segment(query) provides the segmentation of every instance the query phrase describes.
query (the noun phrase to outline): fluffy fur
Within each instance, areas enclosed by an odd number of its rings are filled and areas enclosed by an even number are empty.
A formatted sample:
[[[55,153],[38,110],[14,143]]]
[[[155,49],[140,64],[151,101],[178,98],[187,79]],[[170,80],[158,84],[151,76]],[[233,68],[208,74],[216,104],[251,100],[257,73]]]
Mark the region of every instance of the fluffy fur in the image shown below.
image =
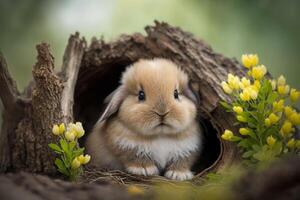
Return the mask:
[[[102,168],[117,169],[124,169],[133,174],[146,175],[157,175],[164,170],[167,178],[182,180],[191,179],[193,175],[190,169],[201,149],[201,131],[196,119],[197,112],[196,107],[197,99],[188,84],[188,76],[172,62],[165,59],[155,59],[153,60],[141,60],[131,66],[129,66],[123,74],[120,87],[107,97],[108,105],[95,127],[93,131],[88,137],[86,146],[88,151],[92,156],[92,164]],[[145,100],[138,100],[139,91],[144,91],[145,96]],[[174,92],[176,89],[179,93],[179,97],[175,99]]]

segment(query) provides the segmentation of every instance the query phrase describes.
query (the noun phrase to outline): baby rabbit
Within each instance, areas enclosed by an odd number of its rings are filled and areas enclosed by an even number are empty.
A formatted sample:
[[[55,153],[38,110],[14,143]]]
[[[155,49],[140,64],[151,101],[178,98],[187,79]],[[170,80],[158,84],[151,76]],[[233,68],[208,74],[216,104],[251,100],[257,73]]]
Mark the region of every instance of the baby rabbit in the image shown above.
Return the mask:
[[[171,179],[182,180],[192,179],[193,175],[191,171],[191,167],[195,161],[196,157],[200,152],[202,144],[202,132],[196,120],[197,112],[196,105],[198,100],[188,84],[188,76],[174,63],[165,59],[154,59],[150,60],[141,60],[128,67],[121,77],[121,85],[111,94],[105,100],[109,102],[104,112],[87,139],[86,147],[88,152],[92,157],[92,164],[100,168],[116,169],[125,170],[130,173],[141,175],[158,175],[164,172],[164,176]]]

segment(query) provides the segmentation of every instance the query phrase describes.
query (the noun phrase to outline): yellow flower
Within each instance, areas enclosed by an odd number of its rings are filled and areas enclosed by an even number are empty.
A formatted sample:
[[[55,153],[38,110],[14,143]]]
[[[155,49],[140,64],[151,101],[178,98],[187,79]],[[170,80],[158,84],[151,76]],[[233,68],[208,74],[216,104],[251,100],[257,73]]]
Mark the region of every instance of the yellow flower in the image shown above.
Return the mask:
[[[273,138],[273,136],[268,136],[266,142],[267,140],[267,143],[269,146],[273,146],[276,142],[276,140],[277,139]]]
[[[59,126],[57,125],[53,125],[52,132],[54,135],[60,135]]]
[[[69,126],[70,131],[72,131],[75,135],[75,137],[79,138],[83,136],[85,132],[84,130],[81,122],[77,122],[74,124],[75,123],[70,123]]]
[[[62,134],[64,133],[65,129],[65,124],[63,123],[62,122],[59,126],[59,133]]]
[[[64,123],[59,124],[61,125],[53,125],[52,132],[54,135],[59,135],[63,134],[65,130],[65,126]]]
[[[245,101],[249,101],[251,99],[251,95],[249,91],[250,90],[245,90],[247,89],[243,90],[240,94],[240,96],[241,100]]]
[[[266,118],[265,120],[265,124],[267,127],[271,126],[271,122],[269,118]]]
[[[292,102],[297,102],[299,98],[300,94],[300,92],[293,88],[292,88],[290,92],[290,98]]]
[[[235,76],[230,73],[228,75],[228,81],[227,79],[228,84],[231,89],[238,90],[240,87],[240,80],[238,76]]]
[[[290,106],[286,106],[284,109],[285,116],[288,118],[294,113],[294,111]]]
[[[276,81],[274,80],[269,80],[271,84],[272,88],[272,90],[276,90]]]
[[[71,166],[72,169],[76,169],[80,167],[81,165],[81,164],[77,157],[72,161]]]
[[[278,78],[277,82],[278,86],[281,86],[286,84],[286,80],[284,76],[282,75]]]
[[[279,121],[279,117],[273,113],[271,113],[268,118],[269,118],[271,124],[274,124],[278,122]]]
[[[250,88],[248,89],[250,94],[251,99],[253,99],[253,100],[257,99],[258,95],[258,92],[254,89]]]
[[[75,135],[74,131],[66,131],[65,134],[65,138],[69,141],[74,141],[76,136]]]
[[[87,154],[85,156],[81,155],[77,157],[77,158],[81,165],[82,163],[83,165],[86,164],[90,161],[91,156]]]
[[[256,90],[258,92],[261,86],[261,85],[259,80],[255,80],[252,88]]]
[[[279,85],[277,88],[278,93],[281,95],[285,95],[289,93],[290,87],[289,85]]]
[[[224,80],[221,84],[223,89],[225,93],[230,94],[233,92],[231,88],[229,86]]]
[[[245,128],[240,128],[239,131],[241,135],[248,135],[250,133],[249,129]]]
[[[293,129],[292,124],[291,122],[287,121],[285,121],[282,126],[280,130],[280,131],[282,134],[283,135],[287,135],[291,133]]]
[[[284,100],[282,99],[277,102],[276,101],[274,102],[273,103],[273,110],[274,112],[279,111],[281,111],[284,107]]]
[[[84,164],[86,164],[90,161],[91,157],[90,155],[86,154],[84,160]]]
[[[237,114],[241,114],[243,112],[243,108],[239,106],[234,106],[233,109],[233,111],[237,113]]]
[[[241,59],[242,61],[242,63],[245,67],[249,69],[254,66],[258,64],[259,60],[258,56],[255,54],[244,54]]]
[[[294,148],[295,146],[295,139],[293,138],[289,140],[287,144],[288,147],[290,148]]]
[[[263,78],[267,71],[265,66],[264,65],[260,65],[260,66],[253,67],[252,70],[251,74],[253,78],[259,80]]]
[[[298,113],[294,111],[293,112],[288,118],[291,122],[292,124],[296,125],[300,125],[300,113]]]
[[[144,189],[143,189],[140,187],[132,185],[131,185],[129,186],[128,186],[127,190],[129,194],[134,195],[143,195],[145,193]]]
[[[250,87],[250,80],[244,77],[241,79],[240,86],[240,88],[243,89],[248,87],[249,85]]]
[[[247,122],[247,119],[244,117],[240,115],[238,115],[237,118],[238,121],[243,122]]]
[[[222,137],[221,135],[222,139],[227,140],[231,140],[233,137],[233,132],[229,130],[226,129],[222,135]]]

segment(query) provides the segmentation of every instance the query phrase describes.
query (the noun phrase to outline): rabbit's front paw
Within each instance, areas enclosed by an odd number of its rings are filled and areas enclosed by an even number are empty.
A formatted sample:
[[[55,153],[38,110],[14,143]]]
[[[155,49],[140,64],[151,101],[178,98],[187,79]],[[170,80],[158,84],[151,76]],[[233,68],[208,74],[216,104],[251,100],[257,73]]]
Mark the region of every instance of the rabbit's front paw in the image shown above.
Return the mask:
[[[159,173],[159,172],[158,168],[154,165],[149,165],[151,166],[130,166],[125,169],[130,173],[140,175],[149,176],[154,175],[158,175]]]
[[[193,173],[189,170],[179,171],[181,170],[169,170],[165,173],[165,177],[169,178],[170,179],[178,180],[182,181],[185,180],[189,180],[193,178]]]

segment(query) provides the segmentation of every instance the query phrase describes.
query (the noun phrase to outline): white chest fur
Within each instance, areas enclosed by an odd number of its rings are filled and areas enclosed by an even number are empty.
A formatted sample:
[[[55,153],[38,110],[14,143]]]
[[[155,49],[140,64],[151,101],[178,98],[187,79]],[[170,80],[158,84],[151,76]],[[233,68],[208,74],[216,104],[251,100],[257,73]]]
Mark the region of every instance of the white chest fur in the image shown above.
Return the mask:
[[[196,151],[201,148],[200,135],[195,134],[180,140],[176,139],[168,138],[159,138],[148,142],[132,140],[126,137],[115,138],[115,142],[120,148],[125,149],[133,149],[137,150],[137,155],[146,155],[151,157],[160,167],[164,168],[167,162],[171,160],[175,160],[181,157],[185,157],[189,156],[192,152]]]

